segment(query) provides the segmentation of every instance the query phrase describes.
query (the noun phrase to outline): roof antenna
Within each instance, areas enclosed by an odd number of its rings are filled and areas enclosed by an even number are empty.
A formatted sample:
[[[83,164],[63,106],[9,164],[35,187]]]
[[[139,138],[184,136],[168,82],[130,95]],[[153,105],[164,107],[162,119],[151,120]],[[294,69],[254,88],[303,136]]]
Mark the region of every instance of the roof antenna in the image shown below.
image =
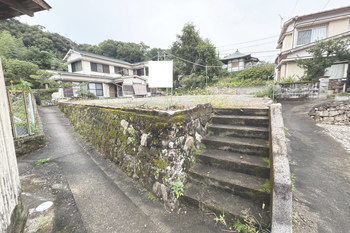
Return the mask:
[[[282,23],[284,18],[279,14],[280,19],[281,19],[280,27],[282,30]]]

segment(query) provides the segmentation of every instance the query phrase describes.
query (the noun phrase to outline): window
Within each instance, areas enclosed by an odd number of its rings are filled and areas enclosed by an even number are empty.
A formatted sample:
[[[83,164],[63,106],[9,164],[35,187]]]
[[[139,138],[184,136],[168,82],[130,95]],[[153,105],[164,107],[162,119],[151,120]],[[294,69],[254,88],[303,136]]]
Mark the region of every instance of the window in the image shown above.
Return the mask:
[[[92,63],[92,62],[90,63],[91,71],[93,71],[103,73],[110,73],[109,67],[108,65],[104,65],[96,63]]]
[[[73,82],[72,85],[73,83],[72,87],[73,91],[73,96],[76,96],[74,97],[78,96],[78,95],[77,91],[81,89],[87,89],[87,85],[81,85],[81,83],[79,82]]]
[[[97,64],[95,63],[90,63],[91,71],[93,71],[97,72]]]
[[[304,30],[299,30],[298,32],[297,45],[301,45],[310,43],[314,42],[318,40],[321,40],[327,37],[327,25],[323,25],[321,26],[320,26]]]
[[[89,91],[97,96],[103,96],[103,88],[101,83],[89,83]]]
[[[138,69],[137,72],[138,77],[139,76],[143,76],[144,74],[144,69],[142,68],[143,69]]]
[[[115,66],[114,69],[114,73],[117,74],[122,74],[123,72],[122,73],[122,68],[120,67]]]
[[[72,72],[81,71],[82,69],[82,65],[81,61],[79,61],[71,63],[72,71]]]

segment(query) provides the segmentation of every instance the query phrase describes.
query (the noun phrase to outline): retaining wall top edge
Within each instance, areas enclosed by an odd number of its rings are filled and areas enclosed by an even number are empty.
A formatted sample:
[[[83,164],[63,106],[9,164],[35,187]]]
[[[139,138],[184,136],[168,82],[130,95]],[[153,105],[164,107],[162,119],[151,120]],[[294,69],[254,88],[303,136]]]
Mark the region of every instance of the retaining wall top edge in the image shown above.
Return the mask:
[[[84,107],[90,107],[101,108],[119,110],[127,112],[133,112],[150,114],[155,115],[163,116],[165,115],[171,117],[184,114],[195,111],[198,109],[205,109],[209,108],[212,109],[212,107],[210,103],[201,104],[197,104],[196,106],[191,107],[187,109],[183,109],[171,111],[148,109],[132,108],[113,107],[109,106],[101,105],[89,105],[73,103],[65,102],[67,103],[59,103],[59,105],[72,105]]]

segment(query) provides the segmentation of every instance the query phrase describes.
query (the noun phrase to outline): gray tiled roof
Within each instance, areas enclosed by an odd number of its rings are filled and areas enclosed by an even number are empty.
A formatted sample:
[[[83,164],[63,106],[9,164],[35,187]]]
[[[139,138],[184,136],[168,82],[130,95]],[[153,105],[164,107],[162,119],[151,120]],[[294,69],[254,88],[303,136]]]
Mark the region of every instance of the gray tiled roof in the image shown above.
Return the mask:
[[[245,54],[241,53],[237,50],[236,52],[227,56],[220,60],[228,60],[240,58],[247,57],[245,56],[250,56],[250,54]]]
[[[105,60],[107,60],[111,61],[125,64],[129,65],[133,65],[131,63],[121,60],[113,58],[108,57],[101,55],[99,55],[83,51],[82,51],[75,49],[71,49],[74,51],[84,55],[97,58]]]

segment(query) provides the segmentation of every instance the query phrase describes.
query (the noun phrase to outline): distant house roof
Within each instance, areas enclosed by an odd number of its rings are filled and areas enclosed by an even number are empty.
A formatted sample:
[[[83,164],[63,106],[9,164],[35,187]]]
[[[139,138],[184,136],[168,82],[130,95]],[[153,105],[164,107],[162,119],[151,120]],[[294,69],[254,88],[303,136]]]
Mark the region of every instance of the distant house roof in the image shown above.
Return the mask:
[[[2,0],[0,2],[0,20],[6,19],[22,15],[34,16],[34,13],[39,11],[52,9],[51,8],[51,6],[50,6],[43,0]]]
[[[253,61],[260,61],[257,58],[253,57],[252,58],[250,54],[244,54],[238,51],[238,50],[237,48],[236,52],[227,56],[222,59],[219,59],[225,64],[227,64],[229,60],[232,60],[244,58],[249,59]]]

